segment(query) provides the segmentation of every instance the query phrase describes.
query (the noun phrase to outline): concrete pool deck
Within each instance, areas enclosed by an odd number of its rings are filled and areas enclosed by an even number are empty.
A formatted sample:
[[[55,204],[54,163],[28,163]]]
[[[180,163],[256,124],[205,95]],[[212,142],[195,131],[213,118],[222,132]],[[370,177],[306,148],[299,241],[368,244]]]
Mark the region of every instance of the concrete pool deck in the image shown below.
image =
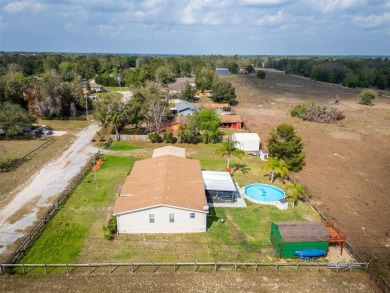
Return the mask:
[[[229,203],[208,203],[208,206],[211,207],[224,207],[241,208],[245,208],[247,207],[246,203],[244,199],[243,189],[236,183],[237,191],[238,191],[236,194],[235,200],[233,203],[227,202]]]

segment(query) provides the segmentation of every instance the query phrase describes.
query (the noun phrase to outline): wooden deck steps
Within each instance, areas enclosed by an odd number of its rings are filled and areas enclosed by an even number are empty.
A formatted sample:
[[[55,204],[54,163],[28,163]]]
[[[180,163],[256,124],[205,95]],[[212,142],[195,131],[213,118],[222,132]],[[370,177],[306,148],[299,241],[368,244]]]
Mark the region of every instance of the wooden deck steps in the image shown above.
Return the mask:
[[[341,230],[334,222],[326,222],[326,228],[328,232],[329,236],[329,244],[340,244],[341,248],[341,256],[343,251],[345,240],[346,242],[346,234],[343,232]]]

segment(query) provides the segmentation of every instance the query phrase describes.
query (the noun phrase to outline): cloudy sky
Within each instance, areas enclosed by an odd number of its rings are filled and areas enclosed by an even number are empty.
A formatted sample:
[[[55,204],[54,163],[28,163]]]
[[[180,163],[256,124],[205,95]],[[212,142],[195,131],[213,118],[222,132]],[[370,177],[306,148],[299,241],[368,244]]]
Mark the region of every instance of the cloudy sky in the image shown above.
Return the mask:
[[[390,0],[16,0],[0,0],[0,51],[65,52],[110,53],[179,54],[299,55],[390,55]]]

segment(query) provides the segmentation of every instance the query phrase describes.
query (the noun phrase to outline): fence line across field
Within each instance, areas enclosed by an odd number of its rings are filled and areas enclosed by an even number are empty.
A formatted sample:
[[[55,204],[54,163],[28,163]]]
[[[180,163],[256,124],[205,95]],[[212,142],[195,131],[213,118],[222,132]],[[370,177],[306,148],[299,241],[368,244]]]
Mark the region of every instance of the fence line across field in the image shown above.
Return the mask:
[[[53,139],[55,138],[50,138],[42,144],[30,152],[26,155],[16,161],[9,166],[6,167],[2,169],[0,169],[0,172],[8,172],[18,167],[25,161],[29,159],[39,152],[39,151],[43,149],[56,140]]]
[[[74,177],[67,187],[61,194],[55,202],[40,220],[34,227],[27,235],[6,261],[6,263],[10,264],[14,264],[19,262],[39,237],[48,223],[54,216],[57,212],[60,205],[66,201],[71,194],[74,189],[80,182],[91,167],[95,162],[97,158],[100,154],[100,150],[96,154],[92,155],[88,161],[84,166],[80,172]]]
[[[152,272],[156,272],[161,267],[171,267],[173,272],[177,272],[180,267],[193,267],[193,272],[197,272],[200,267],[207,267],[212,268],[216,273],[220,267],[230,268],[237,272],[241,268],[253,267],[257,271],[262,267],[274,267],[276,271],[284,267],[289,267],[297,269],[304,268],[316,268],[318,272],[320,268],[324,268],[336,271],[342,271],[363,270],[367,271],[369,264],[367,263],[325,263],[321,262],[291,263],[267,263],[245,262],[134,262],[130,263],[98,263],[76,264],[0,264],[1,274],[5,274],[14,268],[21,268],[24,274],[28,268],[34,269],[37,268],[44,268],[45,273],[48,273],[48,269],[53,268],[64,268],[64,272],[68,273],[76,268],[88,268],[89,275],[99,268],[106,268],[106,271],[110,273],[114,272],[117,268],[122,267],[131,268],[131,273],[136,272],[141,267],[148,267],[152,268]]]

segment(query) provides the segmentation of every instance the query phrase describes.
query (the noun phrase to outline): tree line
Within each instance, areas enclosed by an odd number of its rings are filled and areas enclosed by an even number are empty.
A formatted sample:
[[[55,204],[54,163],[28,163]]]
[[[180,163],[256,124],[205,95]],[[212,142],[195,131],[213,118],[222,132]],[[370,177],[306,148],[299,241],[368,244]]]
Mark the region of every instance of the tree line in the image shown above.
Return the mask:
[[[213,101],[223,103],[236,104],[235,88],[228,81],[218,78],[215,72],[216,67],[227,67],[233,74],[244,70],[248,73],[254,71],[255,67],[267,67],[284,70],[288,73],[300,74],[314,79],[328,82],[341,83],[347,86],[375,87],[387,89],[390,85],[390,61],[386,58],[349,58],[339,59],[306,57],[302,58],[291,58],[263,56],[225,56],[219,55],[197,56],[136,56],[81,54],[7,53],[1,52],[0,57],[0,108],[8,102],[7,109],[13,108],[22,122],[39,117],[45,117],[49,118],[78,116],[85,111],[86,107],[90,109],[94,106],[90,100],[85,97],[85,88],[88,88],[88,81],[92,79],[104,86],[119,86],[127,87],[134,91],[139,90],[151,84],[158,85],[158,91],[152,95],[158,97],[169,95],[168,84],[174,81],[179,77],[195,77],[195,89],[188,84],[180,97],[185,100],[192,101],[196,90],[203,92],[211,89]],[[144,108],[149,104],[135,97],[132,121],[143,113],[147,113],[146,108],[139,112],[139,106],[134,106],[141,103]],[[17,112],[12,105],[17,105]]]
[[[295,74],[304,76],[315,80],[332,83],[341,83],[345,86],[353,88],[359,87],[364,88],[375,87],[382,90],[390,88],[390,59],[378,57],[376,58],[325,58],[305,57],[307,58],[269,58],[263,66],[284,71],[289,74]]]

